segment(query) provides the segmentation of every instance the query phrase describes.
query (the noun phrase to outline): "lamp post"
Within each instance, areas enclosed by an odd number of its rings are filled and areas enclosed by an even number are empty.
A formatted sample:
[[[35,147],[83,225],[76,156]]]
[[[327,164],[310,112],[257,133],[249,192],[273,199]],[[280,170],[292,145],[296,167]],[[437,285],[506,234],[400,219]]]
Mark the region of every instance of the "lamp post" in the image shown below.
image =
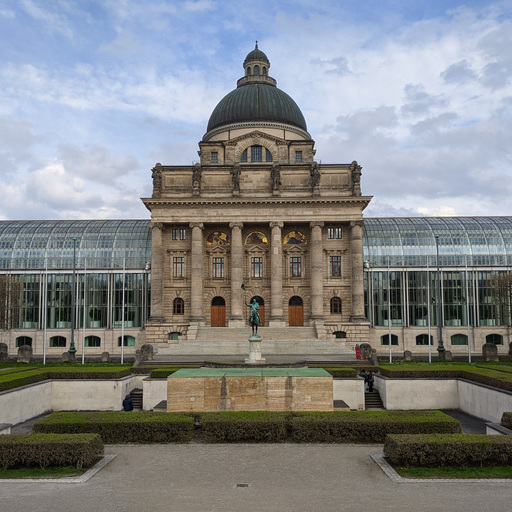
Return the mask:
[[[443,343],[442,333],[443,321],[443,306],[442,295],[441,278],[439,260],[439,235],[435,235],[436,247],[437,278],[438,282],[438,315],[439,339],[438,348],[437,348],[439,360],[445,360],[445,349]]]
[[[75,310],[75,288],[76,266],[76,243],[77,239],[75,236],[73,239],[73,261],[72,282],[71,291],[72,295],[71,300],[71,339],[70,346],[68,351],[70,359],[74,360],[76,352],[76,349],[74,341],[75,321],[76,321]]]
[[[388,255],[387,281],[388,289],[388,335],[389,357],[389,363],[392,363],[392,348],[391,327],[391,296],[390,277],[391,279],[390,270],[390,258]]]

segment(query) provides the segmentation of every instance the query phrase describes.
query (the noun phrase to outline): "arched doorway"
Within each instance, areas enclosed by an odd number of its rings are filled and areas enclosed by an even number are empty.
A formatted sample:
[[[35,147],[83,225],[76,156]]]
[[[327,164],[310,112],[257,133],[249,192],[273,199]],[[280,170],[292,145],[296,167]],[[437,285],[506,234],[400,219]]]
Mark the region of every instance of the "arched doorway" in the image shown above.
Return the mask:
[[[226,312],[225,301],[223,297],[217,296],[212,299],[211,310],[211,327],[226,327]]]
[[[303,302],[301,297],[297,296],[292,296],[289,301],[289,327],[296,326],[303,326]]]
[[[262,297],[258,296],[255,296],[250,299],[250,303],[252,303],[253,299],[256,299],[256,301],[259,305],[259,312],[261,320],[262,326],[266,325],[265,324],[265,322],[264,301]]]

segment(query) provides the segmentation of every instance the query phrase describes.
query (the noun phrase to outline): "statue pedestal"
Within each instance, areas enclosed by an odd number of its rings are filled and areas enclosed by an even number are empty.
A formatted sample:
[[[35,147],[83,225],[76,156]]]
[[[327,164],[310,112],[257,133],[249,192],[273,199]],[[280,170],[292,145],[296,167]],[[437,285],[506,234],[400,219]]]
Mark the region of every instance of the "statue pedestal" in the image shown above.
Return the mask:
[[[249,357],[245,359],[245,364],[264,364],[267,360],[261,356],[261,343],[262,337],[251,335],[248,340],[249,342]]]

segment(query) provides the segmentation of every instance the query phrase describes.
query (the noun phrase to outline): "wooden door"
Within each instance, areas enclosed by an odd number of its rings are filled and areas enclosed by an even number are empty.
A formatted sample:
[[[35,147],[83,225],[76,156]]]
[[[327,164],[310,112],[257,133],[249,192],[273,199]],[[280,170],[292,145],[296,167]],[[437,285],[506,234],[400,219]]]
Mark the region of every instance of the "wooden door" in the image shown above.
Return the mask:
[[[225,306],[211,306],[211,327],[226,327],[226,310]]]
[[[300,297],[295,296],[290,299],[289,304],[289,326],[303,326],[303,303]]]
[[[221,297],[216,297],[212,300],[211,311],[211,327],[226,327],[226,308],[224,299]]]

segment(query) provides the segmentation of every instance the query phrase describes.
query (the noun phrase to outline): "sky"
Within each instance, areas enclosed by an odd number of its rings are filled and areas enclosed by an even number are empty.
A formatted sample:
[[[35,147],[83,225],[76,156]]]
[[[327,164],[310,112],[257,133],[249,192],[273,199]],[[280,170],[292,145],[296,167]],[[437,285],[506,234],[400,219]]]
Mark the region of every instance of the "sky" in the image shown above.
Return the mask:
[[[483,216],[512,214],[512,0],[237,0],[0,0],[0,219],[149,219],[149,214],[139,198],[152,196],[151,170],[157,161],[165,165],[188,165],[198,161],[198,144],[205,132],[209,117],[217,103],[236,86],[236,81],[243,76],[242,62],[256,42],[271,62],[269,74],[277,80],[278,87],[291,96],[302,110],[317,151],[315,159],[320,163],[349,163],[356,159],[362,167],[362,195],[374,196],[364,215],[371,217],[394,216]]]

